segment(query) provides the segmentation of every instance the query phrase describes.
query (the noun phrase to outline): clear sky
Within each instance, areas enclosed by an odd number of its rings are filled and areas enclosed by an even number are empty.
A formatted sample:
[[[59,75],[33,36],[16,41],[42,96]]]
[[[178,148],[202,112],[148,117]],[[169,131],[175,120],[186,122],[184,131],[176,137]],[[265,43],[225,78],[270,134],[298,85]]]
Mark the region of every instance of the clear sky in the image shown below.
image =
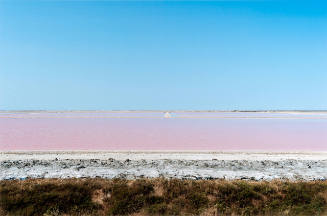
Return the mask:
[[[184,1],[103,1],[0,0],[0,109],[132,109],[214,109],[219,110],[248,109],[327,109],[327,5],[326,1]]]

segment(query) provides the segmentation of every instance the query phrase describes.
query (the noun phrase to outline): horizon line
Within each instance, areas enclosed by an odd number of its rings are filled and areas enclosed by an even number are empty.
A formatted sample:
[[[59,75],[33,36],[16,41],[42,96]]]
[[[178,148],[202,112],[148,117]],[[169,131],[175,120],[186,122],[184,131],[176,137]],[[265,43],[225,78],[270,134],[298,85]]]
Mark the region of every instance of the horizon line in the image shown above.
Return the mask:
[[[327,109],[309,109],[311,110],[303,109],[257,109],[259,110],[251,109],[239,109],[241,110],[235,109],[230,110],[202,109],[197,110],[181,109],[111,109],[113,110],[107,109],[100,109],[96,110],[92,109],[42,109],[5,109],[1,110],[0,108],[0,112],[327,112]]]

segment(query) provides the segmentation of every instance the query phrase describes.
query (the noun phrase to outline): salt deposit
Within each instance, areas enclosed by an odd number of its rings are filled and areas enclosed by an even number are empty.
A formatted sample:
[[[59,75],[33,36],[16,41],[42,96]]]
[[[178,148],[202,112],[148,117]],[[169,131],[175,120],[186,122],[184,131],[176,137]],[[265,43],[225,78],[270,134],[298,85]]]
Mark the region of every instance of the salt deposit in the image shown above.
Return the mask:
[[[0,153],[0,179],[50,178],[55,178],[88,177],[117,178],[117,177],[130,179],[146,177],[152,178],[157,177],[188,179],[241,179],[264,180],[280,179],[299,180],[322,180],[327,179],[327,153],[264,153],[236,152],[232,153],[174,152],[14,152],[8,153]]]

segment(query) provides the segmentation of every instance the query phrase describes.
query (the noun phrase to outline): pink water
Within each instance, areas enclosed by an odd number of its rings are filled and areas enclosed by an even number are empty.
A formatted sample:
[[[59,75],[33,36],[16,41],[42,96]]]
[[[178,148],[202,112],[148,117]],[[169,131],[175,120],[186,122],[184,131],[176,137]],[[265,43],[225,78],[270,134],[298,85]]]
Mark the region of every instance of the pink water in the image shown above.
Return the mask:
[[[216,113],[204,112],[176,112],[171,114],[173,118],[163,118],[163,112],[33,112],[0,112],[0,151],[27,150],[109,150],[147,150],[166,151],[170,150],[183,151],[327,151],[327,113],[244,113],[220,112]]]

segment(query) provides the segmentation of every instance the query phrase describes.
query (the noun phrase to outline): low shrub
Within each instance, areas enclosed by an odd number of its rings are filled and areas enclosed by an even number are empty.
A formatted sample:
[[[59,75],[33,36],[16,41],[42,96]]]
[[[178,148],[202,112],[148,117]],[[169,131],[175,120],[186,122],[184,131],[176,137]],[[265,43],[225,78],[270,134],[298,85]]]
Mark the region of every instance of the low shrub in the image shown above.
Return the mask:
[[[207,180],[149,179],[129,180],[117,179],[113,180],[103,179],[57,179],[35,180],[11,181],[0,181],[0,215],[44,216],[75,215],[98,215],[102,216],[109,215],[194,215],[271,215],[326,215],[327,184],[323,181],[303,182],[276,181],[268,182]]]
[[[42,215],[52,210],[61,213],[84,212],[90,212],[99,208],[99,206],[92,202],[91,199],[92,190],[89,186],[79,183],[72,183],[58,184],[50,183],[29,185],[26,187],[17,183],[5,182],[0,185],[0,206],[8,213],[16,215],[24,215],[28,216],[33,215]]]

